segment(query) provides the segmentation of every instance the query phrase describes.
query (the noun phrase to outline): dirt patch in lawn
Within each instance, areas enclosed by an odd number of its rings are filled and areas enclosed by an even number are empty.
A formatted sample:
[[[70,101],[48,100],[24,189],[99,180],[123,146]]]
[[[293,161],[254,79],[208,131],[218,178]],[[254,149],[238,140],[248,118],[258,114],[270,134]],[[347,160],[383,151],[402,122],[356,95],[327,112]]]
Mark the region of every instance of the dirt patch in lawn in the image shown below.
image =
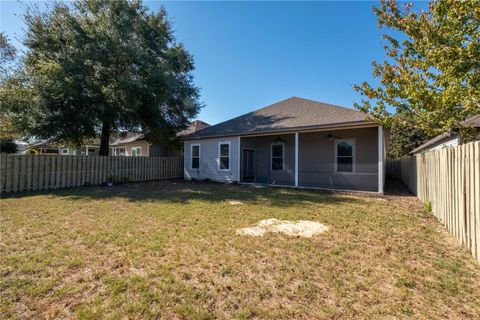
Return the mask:
[[[291,236],[310,237],[324,232],[328,230],[328,227],[320,223],[312,221],[302,220],[296,221],[280,220],[273,218],[261,220],[258,224],[252,227],[243,228],[236,231],[238,235],[262,236],[266,233],[270,232],[275,233],[283,233]]]

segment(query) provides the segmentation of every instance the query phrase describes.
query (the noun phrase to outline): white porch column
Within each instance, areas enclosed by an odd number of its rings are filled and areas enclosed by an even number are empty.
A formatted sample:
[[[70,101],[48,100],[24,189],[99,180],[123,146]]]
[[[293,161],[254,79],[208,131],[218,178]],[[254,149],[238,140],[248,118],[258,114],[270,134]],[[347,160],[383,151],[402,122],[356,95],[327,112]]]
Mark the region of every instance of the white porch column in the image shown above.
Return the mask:
[[[295,187],[298,187],[299,185],[299,178],[298,174],[299,164],[299,133],[297,132],[295,132]]]
[[[237,149],[238,155],[238,177],[237,181],[240,182],[241,180],[241,164],[242,166],[241,157],[241,138],[242,137],[238,136],[238,145]]]
[[[384,185],[383,187],[384,181],[383,172],[384,174],[383,165],[384,154],[383,139],[383,127],[379,125],[378,130],[378,191],[379,193],[383,193]]]

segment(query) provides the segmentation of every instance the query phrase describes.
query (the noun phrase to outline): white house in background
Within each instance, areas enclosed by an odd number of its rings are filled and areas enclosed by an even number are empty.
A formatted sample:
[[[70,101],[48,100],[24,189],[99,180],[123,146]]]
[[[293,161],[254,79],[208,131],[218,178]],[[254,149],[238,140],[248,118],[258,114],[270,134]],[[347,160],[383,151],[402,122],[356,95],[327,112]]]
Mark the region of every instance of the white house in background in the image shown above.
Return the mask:
[[[431,150],[436,150],[448,147],[458,146],[460,143],[460,137],[458,133],[454,131],[450,131],[442,134],[438,136],[433,138],[410,152],[410,154],[415,154],[425,152]],[[460,124],[464,127],[471,127],[476,128],[477,132],[477,139],[480,139],[480,115],[478,115],[465,120]]]
[[[146,139],[144,134],[137,132],[127,132],[110,138],[110,149],[109,154],[113,156],[179,156],[183,151],[183,146],[178,147],[172,146],[169,147],[155,144],[150,142]],[[35,154],[66,155],[99,155],[100,143],[100,139],[96,138],[90,141],[87,145],[79,149],[70,148],[57,143],[49,142],[41,142],[28,146],[23,153]],[[199,131],[210,126],[206,123],[199,120],[195,120],[185,129],[179,132],[177,136],[181,137]]]
[[[207,179],[224,182],[238,182],[313,188],[383,192],[384,178],[385,136],[383,128],[375,123],[365,120],[364,114],[351,109],[305,99],[293,97],[269,106],[204,129],[198,132],[185,136],[184,175],[186,179]]]

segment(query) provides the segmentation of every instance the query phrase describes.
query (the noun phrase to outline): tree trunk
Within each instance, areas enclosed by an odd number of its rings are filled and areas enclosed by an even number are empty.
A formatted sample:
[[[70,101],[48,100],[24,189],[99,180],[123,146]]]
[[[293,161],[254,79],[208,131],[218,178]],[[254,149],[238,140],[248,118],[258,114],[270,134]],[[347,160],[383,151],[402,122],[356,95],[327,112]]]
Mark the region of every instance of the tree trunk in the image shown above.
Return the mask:
[[[111,128],[110,124],[108,122],[104,121],[102,125],[102,130],[100,140],[100,146],[99,155],[104,156],[108,156],[109,154],[109,142],[110,138]]]

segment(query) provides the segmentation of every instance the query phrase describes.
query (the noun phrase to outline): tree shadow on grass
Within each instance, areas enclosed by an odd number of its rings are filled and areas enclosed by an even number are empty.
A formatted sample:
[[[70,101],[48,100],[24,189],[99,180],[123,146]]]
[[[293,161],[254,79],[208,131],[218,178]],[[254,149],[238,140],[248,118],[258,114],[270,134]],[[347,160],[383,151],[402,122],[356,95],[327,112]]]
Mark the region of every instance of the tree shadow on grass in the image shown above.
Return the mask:
[[[188,204],[194,201],[202,201],[219,204],[233,200],[248,204],[267,204],[271,206],[284,207],[295,205],[346,203],[360,203],[364,200],[360,197],[347,197],[340,193],[317,190],[303,190],[287,188],[261,187],[249,185],[227,184],[212,182],[196,182],[180,180],[174,181],[162,181],[124,184],[111,187],[101,186],[94,186],[41,191],[37,192],[24,192],[12,195],[6,198],[18,198],[42,195],[54,198],[67,198],[71,200],[105,200],[119,198],[134,202],[159,202],[183,204]]]

